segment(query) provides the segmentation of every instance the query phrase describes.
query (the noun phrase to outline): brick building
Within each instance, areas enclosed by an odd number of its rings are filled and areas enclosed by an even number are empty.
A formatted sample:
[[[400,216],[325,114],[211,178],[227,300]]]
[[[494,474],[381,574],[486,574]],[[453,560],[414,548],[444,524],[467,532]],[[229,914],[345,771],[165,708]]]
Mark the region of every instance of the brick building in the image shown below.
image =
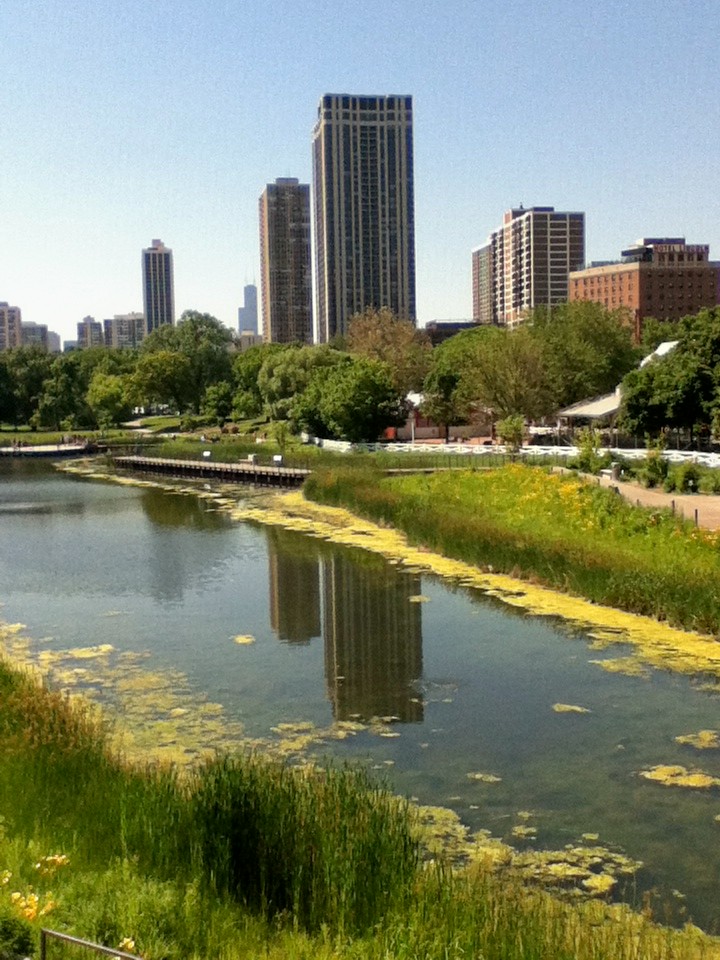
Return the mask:
[[[688,245],[683,238],[644,238],[622,252],[620,261],[595,265],[570,273],[568,299],[572,301],[587,300],[597,302],[609,309],[628,308],[631,312],[635,338],[640,340],[644,318],[651,317],[660,320],[675,320],[696,313],[704,307],[712,307],[720,302],[720,263],[709,261],[709,245]]]

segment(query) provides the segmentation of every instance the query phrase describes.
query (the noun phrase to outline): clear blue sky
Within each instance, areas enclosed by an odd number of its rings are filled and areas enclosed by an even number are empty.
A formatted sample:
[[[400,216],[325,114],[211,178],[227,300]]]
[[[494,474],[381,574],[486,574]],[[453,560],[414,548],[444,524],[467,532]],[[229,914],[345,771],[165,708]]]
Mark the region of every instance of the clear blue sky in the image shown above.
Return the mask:
[[[364,0],[15,0],[2,0],[0,11],[4,56],[0,96],[4,146],[0,163],[0,299],[22,307],[24,320],[45,323],[69,339],[79,319],[142,309],[140,251],[157,236],[175,251],[176,311],[199,308],[234,326],[244,284],[259,278],[257,200],[266,183],[285,175],[311,180],[311,132],[323,92],[414,95],[418,322],[471,316],[470,255],[513,205],[548,205],[587,212],[587,259],[610,258],[641,235],[685,235],[689,242],[710,242],[712,256],[720,260],[720,96],[720,5],[717,0],[633,0]]]

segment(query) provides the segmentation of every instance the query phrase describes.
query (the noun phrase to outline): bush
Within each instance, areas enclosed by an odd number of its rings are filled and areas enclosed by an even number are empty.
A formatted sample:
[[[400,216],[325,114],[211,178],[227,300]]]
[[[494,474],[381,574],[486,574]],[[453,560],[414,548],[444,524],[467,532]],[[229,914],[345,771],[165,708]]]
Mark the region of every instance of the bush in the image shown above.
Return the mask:
[[[578,448],[578,455],[567,462],[570,467],[586,473],[595,474],[610,466],[612,458],[609,453],[599,454],[600,435],[591,427],[579,431],[576,438],[576,444]]]
[[[669,472],[669,464],[662,456],[661,450],[657,449],[649,449],[644,465],[637,472],[637,477],[644,486],[648,488],[653,488],[664,484]]]
[[[17,958],[30,956],[34,952],[32,931],[29,923],[17,917],[3,912],[0,916],[0,960],[17,960]]]
[[[720,494],[720,469],[710,469],[702,472],[699,483],[699,491],[706,494]]]
[[[192,432],[204,426],[208,425],[209,421],[205,417],[194,416],[187,414],[182,417],[180,421],[180,430],[183,432]]]
[[[496,423],[496,431],[502,442],[508,447],[511,452],[517,452],[522,445],[525,433],[525,423],[524,418],[520,415],[512,415]]]
[[[701,474],[700,469],[694,463],[685,463],[678,468],[676,472],[677,478],[676,483],[678,491],[683,492],[697,492],[699,489],[699,485]]]

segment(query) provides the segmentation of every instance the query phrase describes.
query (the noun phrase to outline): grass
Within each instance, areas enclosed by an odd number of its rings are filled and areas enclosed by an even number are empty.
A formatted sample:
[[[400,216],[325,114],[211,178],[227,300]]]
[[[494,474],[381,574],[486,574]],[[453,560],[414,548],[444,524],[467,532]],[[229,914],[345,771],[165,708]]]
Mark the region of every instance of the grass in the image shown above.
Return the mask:
[[[212,458],[220,462],[235,462],[252,454],[258,457],[258,463],[271,463],[273,456],[282,453],[285,463],[290,466],[313,468],[320,466],[348,465],[355,467],[375,465],[379,470],[404,469],[415,470],[427,468],[444,469],[488,469],[490,465],[485,459],[444,453],[441,447],[421,453],[362,452],[340,453],[314,446],[301,444],[296,439],[282,450],[269,438],[256,443],[255,433],[240,433],[236,435],[221,434],[218,430],[208,429],[171,438],[155,436],[154,455],[179,459],[201,459],[203,451],[211,450]],[[495,454],[491,464],[492,468],[510,462],[510,458]],[[201,442],[201,434],[209,439]]]
[[[372,520],[396,526],[413,541],[457,559],[538,582],[611,606],[665,620],[679,627],[720,634],[720,533],[698,529],[667,511],[649,510],[634,507],[610,491],[572,476],[554,474],[545,469],[513,465],[495,470],[423,476],[384,477],[372,469],[359,470],[339,469],[317,472],[305,482],[306,496],[321,502],[346,507]]]
[[[655,926],[643,915],[600,902],[571,906],[497,876],[481,863],[457,873],[441,862],[421,863],[412,808],[351,769],[295,769],[252,757],[217,757],[185,780],[159,766],[132,766],[110,751],[102,718],[82,703],[45,689],[32,678],[0,663],[0,957],[7,947],[26,954],[44,926],[140,954],[148,960],[306,960],[443,960],[461,956],[492,960],[680,960],[717,955],[720,945],[692,929],[680,932]]]

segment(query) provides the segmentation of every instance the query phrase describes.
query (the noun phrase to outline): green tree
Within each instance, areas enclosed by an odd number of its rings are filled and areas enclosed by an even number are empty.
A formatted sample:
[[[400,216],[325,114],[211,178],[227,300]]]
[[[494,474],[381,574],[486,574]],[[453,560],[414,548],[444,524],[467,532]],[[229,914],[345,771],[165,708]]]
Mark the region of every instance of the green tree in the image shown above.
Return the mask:
[[[642,354],[647,355],[653,352],[663,342],[678,340],[684,330],[684,326],[676,321],[661,321],[650,317],[643,320],[641,346]]]
[[[136,351],[101,348],[89,348],[75,351],[55,357],[52,361],[43,389],[37,412],[37,419],[40,425],[57,429],[69,421],[75,426],[90,426],[95,424],[96,419],[87,402],[87,394],[93,377],[99,372],[109,375],[129,375],[133,370],[137,361]]]
[[[294,405],[319,370],[327,373],[331,368],[346,362],[348,356],[326,345],[316,346],[299,346],[291,345],[271,354],[265,359],[258,376],[258,385],[267,414],[274,420],[289,419],[292,415]]]
[[[229,382],[223,381],[207,387],[202,403],[202,413],[204,417],[214,420],[221,426],[231,416],[233,408],[233,387]]]
[[[314,380],[318,394],[319,404],[318,414],[328,436],[353,442],[374,441],[386,427],[400,425],[405,422],[407,415],[406,405],[393,380],[391,372],[387,366],[379,361],[358,357],[348,364],[337,365],[329,371],[322,381],[318,378]]]
[[[6,360],[7,367],[13,386],[14,401],[13,405],[14,421],[16,425],[29,423],[34,429],[38,425],[37,414],[46,379],[49,373],[53,358],[38,346],[16,348],[8,352]]]
[[[180,410],[188,408],[198,414],[207,386],[224,381],[230,381],[232,376],[232,359],[229,352],[232,342],[232,332],[213,316],[195,311],[185,311],[176,326],[169,324],[161,326],[147,337],[141,347],[141,357],[154,353],[172,353],[183,358],[183,368],[186,378]]]
[[[427,333],[417,329],[411,321],[398,318],[388,307],[378,309],[370,308],[350,318],[347,335],[347,350],[352,354],[383,362],[388,365],[396,389],[404,396],[410,391],[419,390],[430,368],[432,349]]]
[[[513,452],[517,452],[522,445],[525,433],[525,423],[524,419],[521,415],[515,414],[497,422],[496,427],[497,433],[503,443]]]
[[[655,437],[667,428],[690,431],[691,436],[698,426],[709,427],[720,404],[720,307],[702,310],[695,316],[683,318],[677,326],[678,345],[665,356],[653,358],[642,367],[628,374],[622,385],[622,401],[620,421],[624,429],[637,435],[647,434]]]
[[[61,429],[62,423],[69,422],[78,427],[91,424],[92,416],[86,402],[87,385],[81,375],[80,365],[73,354],[58,356],[53,362],[44,383],[37,413],[39,424],[57,430]]]
[[[132,409],[132,405],[128,397],[128,390],[129,382],[128,378],[121,375],[104,373],[98,370],[93,376],[87,394],[87,403],[98,425],[103,429],[107,429],[129,418]]]
[[[450,426],[465,422],[469,414],[469,406],[461,392],[461,374],[436,367],[427,375],[423,387],[423,400],[421,408],[422,414],[444,428],[445,440],[448,443]]]
[[[492,412],[496,418],[502,419],[515,415],[520,415],[529,420],[537,419],[549,414],[556,408],[553,391],[546,372],[544,346],[526,325],[514,330],[497,330],[482,339],[475,354],[473,365],[465,374],[463,388],[469,401]]]
[[[534,309],[528,317],[527,324],[543,349],[543,370],[555,407],[561,408],[593,396],[611,392],[628,372],[635,368],[642,353],[633,345],[631,316],[624,308],[611,311],[596,302],[579,301]]]
[[[13,423],[16,421],[15,411],[16,407],[16,403],[13,378],[9,366],[6,351],[0,354],[0,425],[4,422]]]
[[[232,379],[235,389],[233,401],[233,414],[236,419],[242,419],[259,416],[263,410],[263,398],[258,385],[259,374],[264,362],[272,354],[285,349],[281,344],[262,344],[250,348],[236,355],[232,363]]]
[[[191,363],[184,354],[169,350],[154,350],[140,355],[131,382],[130,394],[135,405],[148,406],[154,404],[167,404],[180,411],[186,410],[191,404],[189,393],[189,383],[191,372]]]

